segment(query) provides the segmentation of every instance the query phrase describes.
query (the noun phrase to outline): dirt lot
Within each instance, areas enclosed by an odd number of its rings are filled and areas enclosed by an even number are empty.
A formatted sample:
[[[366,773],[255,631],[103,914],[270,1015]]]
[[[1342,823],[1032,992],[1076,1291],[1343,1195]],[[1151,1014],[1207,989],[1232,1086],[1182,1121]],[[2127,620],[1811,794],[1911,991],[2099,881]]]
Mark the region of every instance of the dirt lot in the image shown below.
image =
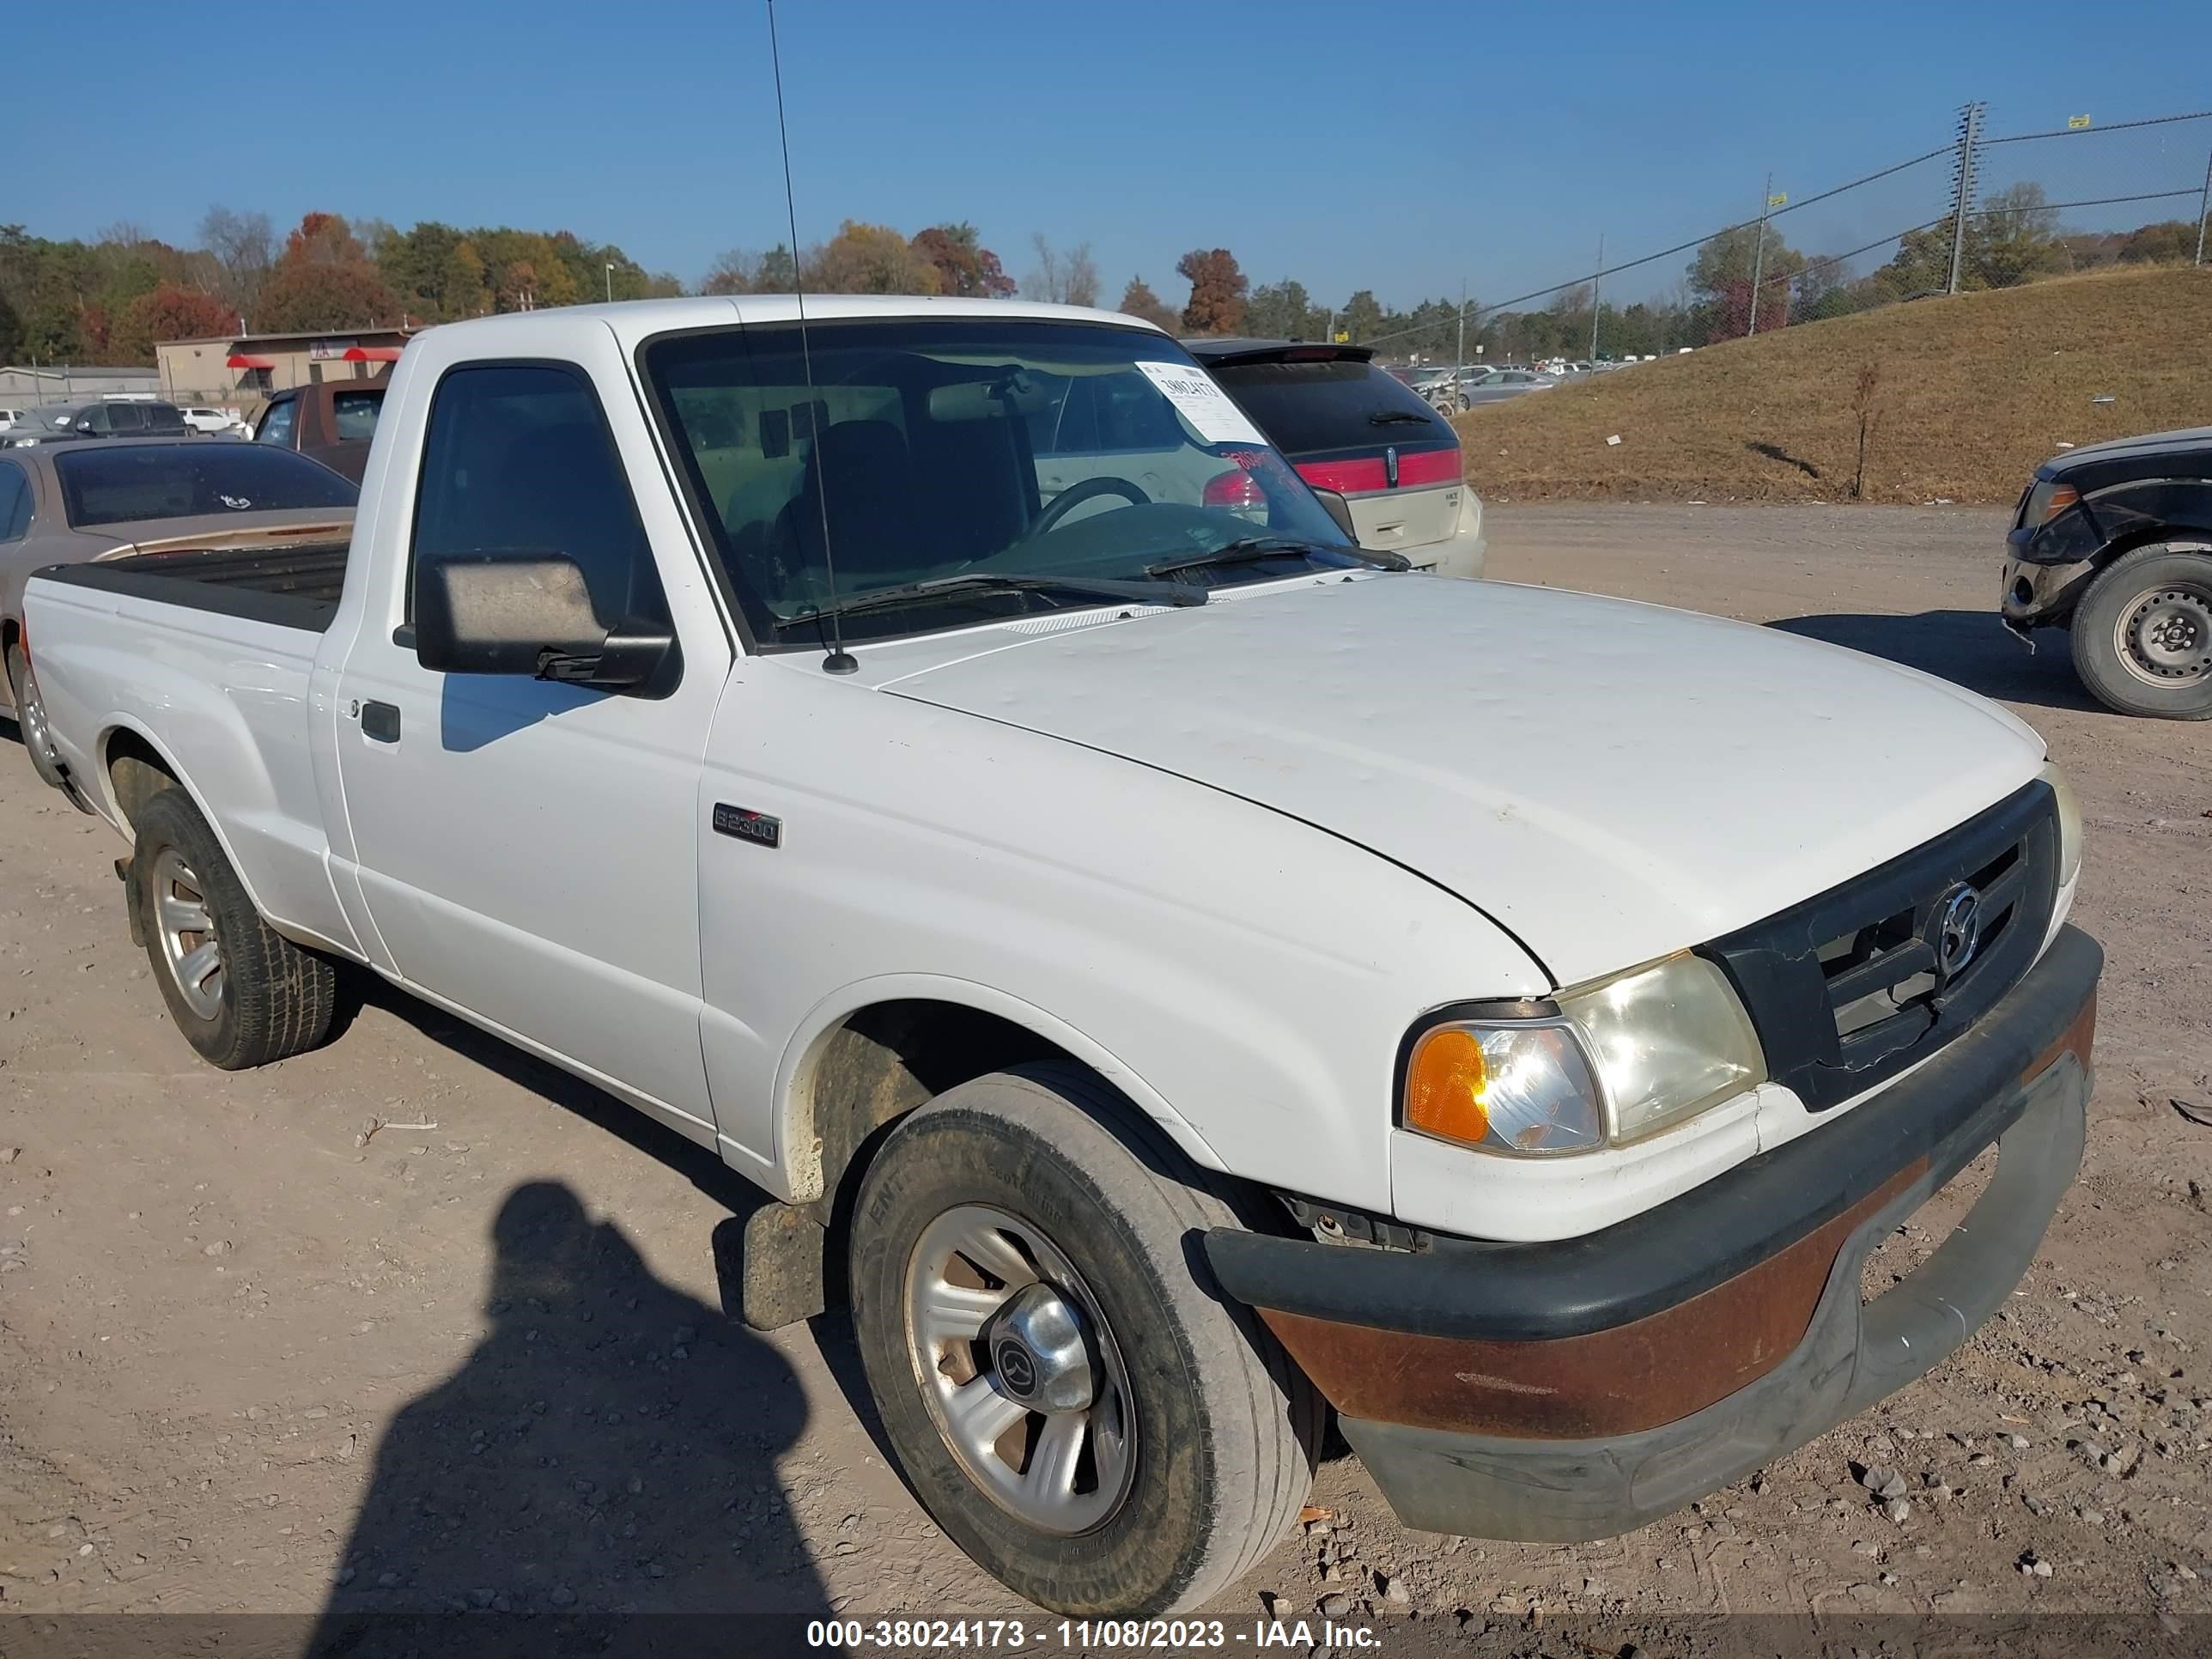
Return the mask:
[[[36,785],[19,753],[0,748],[0,1608],[35,1612],[492,1608],[882,1613],[1019,1611],[928,1525],[871,1441],[847,1330],[836,1317],[761,1340],[724,1315],[735,1225],[750,1191],[702,1154],[610,1101],[441,1017],[374,990],[329,1048],[261,1073],[228,1077],[200,1066],[170,1028],[142,956],[126,942],[109,834]],[[1223,1614],[1256,1616],[1265,1591],[1304,1613],[1331,1594],[1459,1625],[1612,1632],[1688,1613],[2075,1609],[2179,1615],[2211,1610],[2212,1134],[2172,1103],[2212,1113],[2212,731],[2112,717],[2078,694],[2061,648],[2028,658],[1991,617],[1999,522],[1987,512],[1823,508],[1501,509],[1494,517],[1494,574],[1735,614],[1890,655],[2006,700],[2047,734],[2084,798],[2090,852],[2077,915],[2109,950],[2087,1168],[2014,1306],[1959,1356],[1890,1403],[1703,1505],[1622,1540],[1575,1549],[1457,1542],[1398,1529],[1358,1465],[1340,1455],[1322,1468],[1314,1502],[1333,1511],[1222,1600]],[[1854,1480],[1853,1463],[1894,1470],[1907,1492],[1901,1520]]]

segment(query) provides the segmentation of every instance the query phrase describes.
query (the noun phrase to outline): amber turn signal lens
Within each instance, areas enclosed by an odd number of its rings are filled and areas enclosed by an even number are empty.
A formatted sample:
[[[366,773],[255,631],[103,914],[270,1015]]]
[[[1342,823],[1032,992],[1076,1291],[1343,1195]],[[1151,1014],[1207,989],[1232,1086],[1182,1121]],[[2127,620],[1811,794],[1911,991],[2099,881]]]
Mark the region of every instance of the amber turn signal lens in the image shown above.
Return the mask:
[[[1476,1033],[1448,1027],[1428,1035],[1417,1048],[1409,1067],[1406,1100],[1407,1126],[1436,1136],[1473,1145],[1481,1142],[1488,1133],[1489,1120],[1486,1103],[1489,1079],[1481,1039]]]
[[[2073,486],[2062,484],[2054,489],[2045,501],[2042,517],[2046,523],[2080,501],[2079,491]]]

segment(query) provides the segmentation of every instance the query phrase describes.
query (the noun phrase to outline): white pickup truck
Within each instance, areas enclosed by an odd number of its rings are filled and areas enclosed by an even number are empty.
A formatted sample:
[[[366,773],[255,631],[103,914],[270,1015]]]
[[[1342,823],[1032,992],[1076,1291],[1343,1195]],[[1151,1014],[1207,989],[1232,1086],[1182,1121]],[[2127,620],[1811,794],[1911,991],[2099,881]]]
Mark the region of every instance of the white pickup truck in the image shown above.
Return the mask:
[[[1602,597],[1428,578],[1364,553],[1174,340],[1123,315],[992,301],[735,298],[541,311],[422,334],[392,374],[350,545],[256,564],[186,552],[45,570],[28,584],[27,639],[69,790],[128,839],[128,909],[179,1026],[219,1066],[270,1062],[325,1037],[337,963],[356,963],[601,1085],[719,1154],[775,1199],[747,1223],[746,1316],[772,1325],[848,1296],[870,1384],[908,1480],[945,1531],[1023,1595],[1071,1613],[1164,1613],[1212,1596],[1287,1533],[1305,1494],[1328,1406],[1403,1519],[1425,1529],[1565,1541],[1622,1532],[1736,1480],[1936,1364],[2011,1292],[2080,1161],[2100,949],[2066,921],[2080,859],[2080,817],[2035,733],[1998,708],[1926,676],[1765,629]],[[1969,1221],[1895,1287],[1862,1297],[1868,1250],[1991,1143],[2003,1150]],[[1150,447],[1047,453],[1054,404],[1082,381]]]

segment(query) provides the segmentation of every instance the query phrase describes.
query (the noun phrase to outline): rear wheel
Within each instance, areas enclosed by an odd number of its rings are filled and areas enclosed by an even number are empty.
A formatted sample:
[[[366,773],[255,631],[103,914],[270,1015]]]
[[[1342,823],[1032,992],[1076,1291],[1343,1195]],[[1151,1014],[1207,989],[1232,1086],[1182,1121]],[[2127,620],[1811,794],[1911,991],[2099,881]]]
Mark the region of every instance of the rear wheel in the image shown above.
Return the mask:
[[[1286,1533],[1308,1492],[1320,1420],[1318,1399],[1251,1316],[1200,1281],[1195,1235],[1235,1216],[1122,1097],[1079,1070],[1042,1066],[986,1077],[949,1091],[893,1127],[865,1174],[854,1210],[851,1266],[854,1322],[872,1391],[903,1474],[938,1523],[989,1572],[1039,1605],[1077,1616],[1158,1615],[1194,1607],[1230,1584]]]
[[[2077,672],[2087,689],[2108,706],[2133,714],[2175,719],[2212,718],[2212,551],[2160,544],[2131,550],[2100,573],[2082,596],[2071,621],[2072,651]]]
[[[236,1070],[269,1063],[317,1046],[325,1037],[335,1011],[336,975],[331,963],[276,933],[263,921],[204,818],[182,789],[168,787],[145,801],[136,814],[131,879],[138,884],[135,897],[154,974],[177,1026],[198,1053],[219,1068]]]
[[[34,672],[20,642],[7,647],[5,664],[19,733],[34,769],[42,781],[57,788],[64,787],[64,777],[58,755],[52,746],[51,730]]]

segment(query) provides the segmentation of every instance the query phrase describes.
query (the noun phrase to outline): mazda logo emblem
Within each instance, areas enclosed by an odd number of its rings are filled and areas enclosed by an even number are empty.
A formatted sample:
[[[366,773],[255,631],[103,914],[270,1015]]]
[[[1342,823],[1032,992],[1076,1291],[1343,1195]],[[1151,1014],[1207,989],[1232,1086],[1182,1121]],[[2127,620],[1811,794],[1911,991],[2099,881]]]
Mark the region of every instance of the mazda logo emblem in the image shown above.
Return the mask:
[[[1962,884],[1954,888],[1938,904],[1933,920],[1930,943],[1936,954],[1938,979],[1948,982],[1972,962],[1981,939],[1981,896],[1975,888]]]
[[[1018,1342],[1009,1340],[998,1348],[996,1357],[1000,1378],[1008,1393],[1018,1398],[1027,1398],[1036,1385],[1036,1364],[1025,1348]]]

